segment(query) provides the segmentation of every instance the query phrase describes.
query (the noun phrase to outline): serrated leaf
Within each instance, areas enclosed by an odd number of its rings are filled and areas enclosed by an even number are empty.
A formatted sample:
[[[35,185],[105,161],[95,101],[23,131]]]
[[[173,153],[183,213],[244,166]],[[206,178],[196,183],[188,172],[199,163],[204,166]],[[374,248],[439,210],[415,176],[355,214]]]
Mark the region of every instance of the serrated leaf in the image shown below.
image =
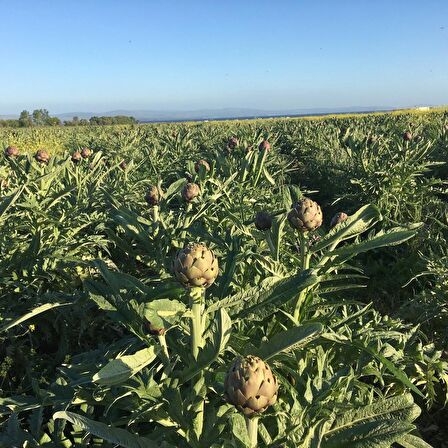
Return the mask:
[[[319,277],[310,270],[306,270],[288,279],[276,282],[273,287],[266,291],[262,291],[258,296],[251,298],[251,301],[257,301],[254,305],[245,308],[238,313],[238,318],[249,318],[252,316],[255,318],[259,318],[266,317],[275,312],[277,308],[283,306],[296,296],[303,290],[315,284],[319,281]]]
[[[403,435],[415,429],[415,426],[410,423],[391,419],[384,419],[375,421],[363,422],[337,433],[333,433],[329,436],[325,433],[323,446],[327,448],[339,448],[343,447],[352,448],[390,448],[393,443]]]
[[[418,227],[413,226],[409,229],[403,228],[394,228],[387,231],[387,232],[376,235],[358,243],[348,245],[339,248],[329,253],[330,256],[335,257],[333,264],[337,264],[347,260],[361,253],[384,247],[393,246],[400,244],[415,236]]]
[[[12,321],[5,324],[0,328],[0,332],[6,331],[32,318],[37,315],[52,309],[64,306],[71,305],[71,303],[46,303],[48,304],[41,305],[37,307],[31,311],[20,317]]]
[[[111,361],[107,364],[98,372],[93,376],[92,380],[97,383],[103,385],[114,385],[119,384],[125,381],[129,378],[137,373],[150,363],[156,358],[159,348],[154,346],[153,346],[142,349],[131,355],[121,356]]]
[[[246,425],[245,419],[240,413],[236,413],[231,416],[230,420],[231,422],[232,432],[235,437],[243,446],[248,448],[251,446],[249,437]]]
[[[110,426],[100,422],[94,421],[76,413],[65,411],[58,411],[53,416],[53,420],[61,419],[66,420],[82,429],[111,443],[117,444],[125,448],[156,448],[169,447],[169,444],[156,442],[144,437],[140,437],[123,429]]]
[[[352,344],[364,350],[379,360],[394,376],[397,379],[401,382],[407,387],[413,391],[421,397],[424,398],[423,393],[410,381],[405,372],[397,368],[393,363],[371,347],[365,346],[357,341],[353,341]]]
[[[161,299],[157,300],[154,300],[144,305],[144,313],[145,317],[151,324],[153,326],[157,328],[163,328],[167,326],[165,324],[174,325],[186,311],[186,305],[180,301],[167,299]]]
[[[406,434],[397,439],[397,443],[403,447],[406,448],[432,448],[432,446],[427,443],[419,437],[416,436],[412,434]]]
[[[280,353],[289,351],[301,348],[311,341],[319,336],[323,332],[324,328],[322,324],[318,323],[311,323],[291,328],[283,332],[277,334],[269,341],[262,344],[256,352],[255,354],[265,360],[268,360]]]
[[[333,244],[338,241],[343,241],[349,238],[351,238],[364,232],[368,229],[381,218],[378,208],[371,204],[369,204],[362,207],[353,214],[348,217],[346,221],[333,228],[318,242],[309,249],[313,253],[317,252]]]

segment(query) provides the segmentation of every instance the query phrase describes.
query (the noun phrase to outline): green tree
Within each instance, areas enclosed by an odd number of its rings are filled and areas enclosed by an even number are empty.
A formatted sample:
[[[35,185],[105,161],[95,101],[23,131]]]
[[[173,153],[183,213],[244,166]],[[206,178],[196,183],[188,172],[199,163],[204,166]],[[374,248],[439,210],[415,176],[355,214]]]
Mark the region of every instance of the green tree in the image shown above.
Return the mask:
[[[61,120],[59,118],[55,117],[49,117],[46,121],[46,125],[51,126],[60,126],[61,124]]]
[[[33,122],[31,117],[28,111],[27,110],[23,110],[21,113],[18,122],[19,120],[19,126],[22,127],[29,127],[33,125]]]
[[[33,111],[32,116],[33,123],[37,126],[42,126],[47,125],[50,118],[48,110],[44,109],[37,109]]]

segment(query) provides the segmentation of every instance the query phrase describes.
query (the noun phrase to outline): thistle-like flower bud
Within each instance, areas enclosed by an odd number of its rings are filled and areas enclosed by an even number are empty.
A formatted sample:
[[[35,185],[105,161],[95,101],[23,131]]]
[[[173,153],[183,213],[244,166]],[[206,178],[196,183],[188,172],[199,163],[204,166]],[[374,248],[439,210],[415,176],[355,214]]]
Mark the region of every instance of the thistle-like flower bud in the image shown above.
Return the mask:
[[[239,145],[239,141],[237,137],[235,136],[233,136],[229,139],[228,144],[228,148],[233,149],[234,149]]]
[[[84,147],[83,149],[82,147],[81,154],[82,158],[86,159],[90,157],[93,153],[93,152],[90,148]]]
[[[5,156],[9,158],[14,158],[18,157],[19,153],[19,151],[17,147],[13,146],[8,146],[5,150]]]
[[[224,392],[226,400],[237,408],[241,412],[248,416],[264,412],[267,408],[275,403],[277,399],[278,389],[278,383],[269,366],[262,360],[255,356],[250,355],[244,358],[236,358],[232,364],[226,376],[224,383]]]
[[[160,200],[160,193],[158,187],[151,184],[145,196],[145,199],[147,203],[151,206],[153,206],[158,205],[158,204]]]
[[[197,243],[190,243],[183,249],[178,251],[174,259],[173,266],[174,273],[178,281],[186,288],[198,287],[207,288],[213,283],[218,275],[218,260],[214,253],[203,244]]]
[[[403,134],[403,140],[406,141],[411,141],[412,139],[412,135],[410,131],[408,131]]]
[[[40,163],[45,163],[46,165],[49,161],[50,159],[50,156],[46,150],[42,149],[41,149],[37,151],[35,155],[35,160]]]
[[[330,223],[330,228],[332,228],[343,222],[347,220],[348,216],[345,212],[337,212],[333,217]]]
[[[206,160],[202,159],[195,163],[195,172],[198,173],[199,173],[201,167],[204,167],[205,171],[208,172],[210,171],[210,166],[208,162]]]
[[[270,151],[271,147],[270,143],[266,140],[264,139],[259,145],[259,150],[261,151],[265,150],[266,151]]]
[[[183,188],[181,193],[183,198],[186,202],[190,202],[200,194],[200,189],[198,185],[194,183],[187,183]]]
[[[315,230],[322,225],[323,217],[320,206],[315,202],[308,198],[304,198],[294,204],[287,217],[292,228],[305,232]]]
[[[258,211],[255,217],[255,226],[258,230],[263,231],[269,230],[271,228],[272,224],[272,218],[269,213],[268,213],[264,211]]]
[[[72,154],[71,158],[72,162],[74,162],[76,164],[80,162],[82,158],[81,152],[77,151],[76,151]]]

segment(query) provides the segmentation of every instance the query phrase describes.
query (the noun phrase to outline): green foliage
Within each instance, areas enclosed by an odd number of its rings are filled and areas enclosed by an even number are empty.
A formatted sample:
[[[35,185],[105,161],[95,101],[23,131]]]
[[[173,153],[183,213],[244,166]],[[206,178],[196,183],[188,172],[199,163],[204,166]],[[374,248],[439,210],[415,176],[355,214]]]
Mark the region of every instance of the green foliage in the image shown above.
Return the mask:
[[[21,156],[0,161],[0,176],[9,180],[0,190],[0,446],[61,447],[75,446],[248,447],[251,442],[245,418],[223,399],[223,379],[235,356],[257,355],[268,362],[280,385],[277,402],[261,415],[258,424],[258,447],[426,447],[419,431],[427,412],[436,412],[448,402],[448,363],[446,358],[447,230],[446,181],[447,137],[443,112],[423,116],[387,115],[319,121],[287,120],[101,127],[0,130],[0,145],[18,145]],[[176,251],[192,241],[202,241],[218,255],[221,275],[205,292],[184,290],[172,277],[172,260]],[[292,203],[307,195],[321,203],[325,225],[311,234],[299,234],[288,226],[286,216]],[[188,205],[179,194],[186,181],[198,183],[201,194]],[[260,232],[254,225],[255,213],[262,210],[273,216],[272,228]],[[144,198],[150,185],[157,185],[162,194],[159,204],[150,208]],[[50,164],[40,166],[30,155],[39,147],[50,148]],[[93,148],[93,156],[74,165],[69,154],[83,147]],[[332,213],[343,209],[350,215],[346,221],[329,230]],[[22,119],[46,120],[46,110],[23,114]],[[409,127],[420,139],[403,142],[400,135]],[[211,170],[195,170],[196,160],[207,159]],[[257,150],[262,140],[269,139],[271,150]],[[233,134],[239,138],[233,149],[227,143]]]

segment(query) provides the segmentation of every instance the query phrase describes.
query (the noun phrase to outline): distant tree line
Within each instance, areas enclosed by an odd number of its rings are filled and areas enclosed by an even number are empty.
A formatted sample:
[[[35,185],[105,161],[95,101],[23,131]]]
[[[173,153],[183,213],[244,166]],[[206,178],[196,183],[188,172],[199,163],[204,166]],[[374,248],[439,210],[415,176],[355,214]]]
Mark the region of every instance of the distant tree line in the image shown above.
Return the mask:
[[[118,115],[120,116],[94,116],[89,119],[80,119],[76,116],[70,121],[64,121],[64,126],[77,126],[92,125],[96,126],[107,125],[132,124],[138,123],[138,121],[133,117]]]
[[[91,125],[95,126],[102,125],[135,124],[139,122],[134,117],[122,116],[114,116],[110,117],[94,116],[89,119],[81,119],[75,116],[71,121],[67,120],[62,123],[59,118],[50,116],[48,110],[44,109],[37,109],[30,113],[26,110],[22,111],[18,119],[10,119],[0,120],[0,127],[28,127],[51,126],[86,126]]]

